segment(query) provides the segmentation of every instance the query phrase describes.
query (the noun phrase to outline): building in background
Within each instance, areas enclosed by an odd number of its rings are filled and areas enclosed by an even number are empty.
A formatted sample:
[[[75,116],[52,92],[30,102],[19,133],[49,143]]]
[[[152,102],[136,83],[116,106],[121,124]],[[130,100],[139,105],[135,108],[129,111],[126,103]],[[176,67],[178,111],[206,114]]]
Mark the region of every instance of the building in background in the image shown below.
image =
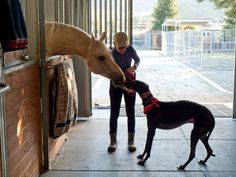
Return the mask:
[[[160,50],[162,43],[161,36],[161,31],[152,31],[151,28],[153,7],[157,4],[157,0],[151,0],[147,3],[141,0],[134,0],[133,12],[134,15],[133,20],[133,45],[138,49],[156,49]],[[203,27],[203,25],[205,29],[220,29],[222,25],[223,15],[224,15],[224,11],[220,9],[216,9],[212,3],[205,1],[202,3],[198,3],[194,0],[188,1],[190,0],[177,0],[177,3],[179,11],[179,18],[185,23],[195,23],[195,28]],[[189,28],[186,24],[184,28]],[[173,22],[173,20],[168,19]]]

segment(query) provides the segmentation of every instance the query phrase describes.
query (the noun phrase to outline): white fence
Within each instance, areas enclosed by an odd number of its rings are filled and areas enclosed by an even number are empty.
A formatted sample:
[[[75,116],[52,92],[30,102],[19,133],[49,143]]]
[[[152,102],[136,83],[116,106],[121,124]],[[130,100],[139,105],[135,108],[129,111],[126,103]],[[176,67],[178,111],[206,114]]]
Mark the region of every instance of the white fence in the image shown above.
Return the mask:
[[[201,68],[203,67],[203,55],[206,51],[207,53],[220,52],[234,52],[235,46],[235,31],[233,30],[189,30],[187,31],[180,31],[162,32],[162,51],[167,55],[174,56],[183,59],[187,60],[193,64]]]
[[[133,38],[133,46],[137,49],[156,49],[160,50],[161,48],[162,43],[161,39],[162,34],[161,31],[150,31],[146,32],[141,32],[135,33],[134,31]]]

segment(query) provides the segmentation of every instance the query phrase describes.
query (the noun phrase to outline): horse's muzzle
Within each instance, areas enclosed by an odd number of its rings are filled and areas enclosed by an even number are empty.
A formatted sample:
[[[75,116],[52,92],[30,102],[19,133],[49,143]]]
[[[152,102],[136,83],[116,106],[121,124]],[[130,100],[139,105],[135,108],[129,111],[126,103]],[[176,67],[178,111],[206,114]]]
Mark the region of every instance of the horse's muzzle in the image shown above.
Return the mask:
[[[111,79],[114,85],[118,87],[123,87],[123,83],[126,81],[124,75],[122,75],[118,77],[115,77]]]

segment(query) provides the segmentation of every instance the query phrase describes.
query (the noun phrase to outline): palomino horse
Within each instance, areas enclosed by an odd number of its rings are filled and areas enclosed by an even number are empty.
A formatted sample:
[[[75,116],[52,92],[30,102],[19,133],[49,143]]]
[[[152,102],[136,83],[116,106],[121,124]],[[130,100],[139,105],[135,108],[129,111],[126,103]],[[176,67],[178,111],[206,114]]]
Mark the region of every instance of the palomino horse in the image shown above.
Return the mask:
[[[106,36],[106,32],[102,33],[102,34],[98,40],[93,37],[88,35],[87,33],[80,29],[74,26],[66,24],[55,22],[47,22],[45,27],[47,55],[49,56],[56,55],[77,55],[83,58],[87,63],[87,65],[92,72],[96,74],[99,74],[107,78],[112,80],[115,85],[121,86],[125,80],[125,76],[119,67],[115,62],[109,50],[103,41]]]

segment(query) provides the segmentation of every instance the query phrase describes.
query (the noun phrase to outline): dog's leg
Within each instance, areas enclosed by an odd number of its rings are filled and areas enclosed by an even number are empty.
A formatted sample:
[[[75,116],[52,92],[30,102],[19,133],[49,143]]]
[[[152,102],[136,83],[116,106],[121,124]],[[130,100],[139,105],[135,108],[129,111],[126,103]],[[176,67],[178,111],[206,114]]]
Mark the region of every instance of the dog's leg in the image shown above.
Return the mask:
[[[142,160],[145,155],[147,151],[148,137],[148,133],[147,131],[146,142],[145,147],[143,153],[137,156],[137,158],[141,160],[141,158]]]
[[[211,156],[215,156],[215,154],[213,154],[213,151],[210,146],[208,142],[208,140],[209,140],[207,136],[206,135],[202,137],[201,140],[203,143],[206,149],[207,153],[207,155],[205,159],[204,160],[200,160],[199,163],[203,165],[205,165],[205,164],[210,157]]]
[[[195,156],[195,152],[197,143],[200,138],[199,134],[199,130],[198,130],[195,128],[194,128],[191,133],[191,139],[190,150],[190,154],[188,159],[184,165],[180,165],[178,168],[180,170],[185,170],[185,168],[192,160]]]
[[[155,128],[154,128],[150,130],[149,129],[147,135],[147,139],[144,152],[143,154],[138,156],[139,157],[143,158],[146,153],[146,155],[144,159],[139,161],[138,164],[138,165],[142,165],[143,166],[148,158],[150,157],[151,153],[151,149],[153,140],[155,133]]]
[[[207,132],[203,137],[202,135],[201,140],[205,147],[207,152],[207,155],[205,159],[204,160],[200,160],[199,163],[204,165],[210,157],[211,156],[215,156],[215,154],[213,154],[213,151],[210,146],[208,142],[211,132],[213,131],[214,125],[210,128],[210,131],[209,131],[207,136]]]

